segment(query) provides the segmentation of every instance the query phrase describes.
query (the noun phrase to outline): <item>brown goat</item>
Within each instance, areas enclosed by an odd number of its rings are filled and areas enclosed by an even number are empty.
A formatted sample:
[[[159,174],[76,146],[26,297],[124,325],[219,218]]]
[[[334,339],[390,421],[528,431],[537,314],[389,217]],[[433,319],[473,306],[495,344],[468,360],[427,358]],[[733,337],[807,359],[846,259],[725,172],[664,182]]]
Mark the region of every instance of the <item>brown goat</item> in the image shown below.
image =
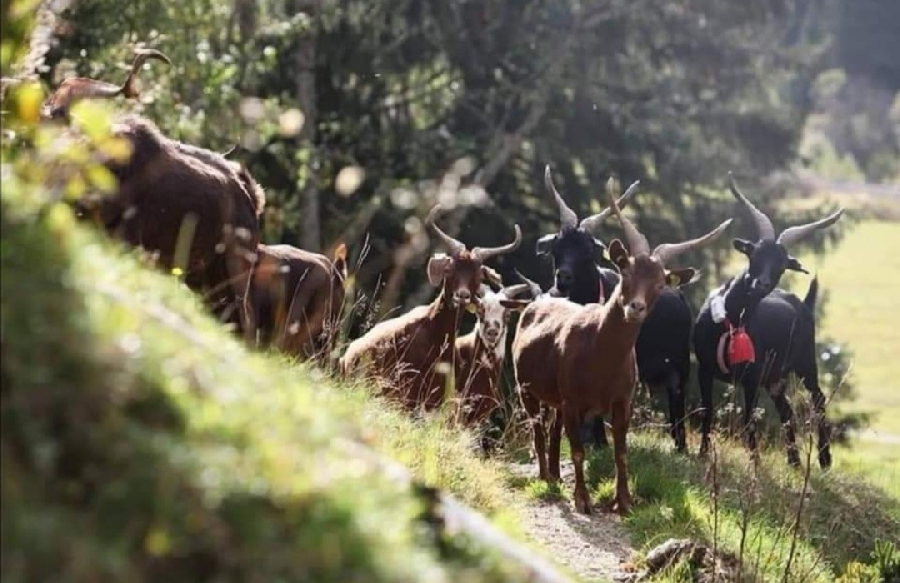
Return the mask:
[[[422,407],[429,411],[442,403],[448,378],[453,371],[456,335],[459,318],[463,309],[471,310],[477,306],[479,289],[484,279],[492,279],[499,285],[499,276],[482,263],[490,258],[513,251],[521,242],[521,229],[515,225],[515,239],[512,243],[496,248],[475,248],[468,250],[464,244],[446,234],[433,223],[441,207],[435,205],[425,223],[449,249],[449,254],[436,254],[430,258],[427,267],[428,281],[435,286],[440,286],[440,293],[431,304],[416,307],[404,315],[380,322],[362,336],[351,343],[340,362],[340,370],[345,377],[361,372],[379,384],[383,394],[391,396],[410,409]]]
[[[288,245],[259,245],[250,291],[250,307],[254,312],[262,345],[271,345],[286,353],[306,359],[321,355],[328,359],[333,348],[344,300],[347,277],[346,247],[342,242],[336,249],[332,260],[324,255],[307,251]]]
[[[153,123],[139,116],[127,115],[113,123],[112,134],[130,144],[131,155],[126,162],[107,160],[106,165],[119,182],[116,192],[99,200],[86,198],[75,204],[76,211],[93,217],[108,231],[132,246],[139,246],[158,255],[159,266],[168,270],[178,267],[184,270],[186,283],[191,289],[205,294],[206,301],[220,318],[235,324],[250,338],[255,328],[251,312],[246,304],[251,272],[259,239],[259,217],[265,205],[265,194],[244,167],[213,152],[181,143],[163,136]],[[132,69],[122,87],[86,78],[67,79],[47,100],[41,110],[46,118],[68,118],[70,106],[81,98],[133,97],[137,94],[132,85],[135,73],[146,59],[155,58],[169,62],[159,51],[143,50],[138,52]]]
[[[716,239],[730,223],[730,219],[704,237],[680,243],[660,245],[651,253],[647,240],[621,212],[611,189],[609,193],[613,211],[621,223],[632,256],[618,238],[609,245],[609,258],[620,270],[621,278],[605,304],[576,304],[564,299],[543,296],[532,302],[522,313],[513,345],[514,366],[519,393],[526,412],[531,419],[540,478],[547,480],[559,478],[558,434],[551,446],[551,454],[556,446],[549,473],[540,414],[541,403],[557,409],[570,444],[575,474],[574,502],[578,511],[590,513],[591,507],[583,473],[584,451],[579,428],[587,416],[611,413],[616,471],[615,510],[627,514],[631,501],[628,488],[626,436],[631,416],[631,405],[637,374],[634,346],[642,323],[653,308],[656,299],[665,286],[678,286],[693,280],[696,274],[694,269],[666,270],[665,263],[674,257]]]
[[[463,407],[462,422],[470,426],[481,423],[500,405],[499,382],[506,351],[507,330],[510,312],[523,310],[531,300],[515,299],[521,292],[531,289],[526,283],[505,287],[496,293],[483,284],[476,310],[477,321],[473,331],[456,339],[455,379],[457,391]]]

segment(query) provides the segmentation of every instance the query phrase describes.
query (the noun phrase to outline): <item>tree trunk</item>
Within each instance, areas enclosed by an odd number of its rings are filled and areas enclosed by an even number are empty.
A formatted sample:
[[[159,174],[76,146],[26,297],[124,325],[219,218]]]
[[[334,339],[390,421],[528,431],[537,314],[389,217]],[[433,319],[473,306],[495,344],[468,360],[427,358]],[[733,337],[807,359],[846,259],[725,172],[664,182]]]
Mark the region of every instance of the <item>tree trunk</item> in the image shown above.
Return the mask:
[[[307,250],[317,252],[321,250],[320,207],[315,177],[318,164],[318,156],[316,148],[316,122],[317,118],[315,76],[316,50],[321,0],[295,0],[287,3],[294,13],[306,13],[310,21],[308,29],[302,33],[298,40],[293,59],[296,76],[295,94],[298,106],[304,116],[304,123],[299,134],[299,148],[307,152],[305,177],[300,189],[302,214],[299,237],[302,247]]]

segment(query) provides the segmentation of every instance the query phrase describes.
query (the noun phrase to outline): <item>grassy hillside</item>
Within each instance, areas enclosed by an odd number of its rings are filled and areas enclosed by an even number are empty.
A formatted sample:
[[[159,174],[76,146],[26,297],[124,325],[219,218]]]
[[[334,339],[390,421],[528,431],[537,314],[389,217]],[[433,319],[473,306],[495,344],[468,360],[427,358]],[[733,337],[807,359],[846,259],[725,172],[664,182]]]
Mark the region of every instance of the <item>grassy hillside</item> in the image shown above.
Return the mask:
[[[900,499],[840,471],[826,473],[819,471],[815,459],[807,481],[805,472],[787,468],[781,447],[766,450],[756,468],[741,445],[717,439],[717,450],[710,463],[674,453],[669,437],[656,432],[645,431],[629,437],[629,461],[631,492],[636,502],[632,514],[623,520],[636,548],[645,552],[671,538],[689,537],[741,558],[748,572],[757,573],[762,581],[831,582],[856,561],[867,563],[877,540],[900,543]],[[589,452],[587,478],[595,501],[611,500],[614,493],[614,467],[611,450]],[[552,489],[535,479],[518,481],[518,485],[531,496],[540,499],[571,498],[571,483]],[[692,581],[676,569],[661,576],[659,581]],[[790,559],[790,575],[784,580],[784,570]]]
[[[112,581],[293,580],[344,581],[518,581],[522,574],[459,537],[429,528],[420,518],[426,507],[415,490],[388,480],[374,464],[341,449],[341,438],[360,440],[409,464],[424,481],[451,490],[488,514],[510,504],[501,471],[472,457],[466,435],[442,427],[440,420],[416,423],[376,402],[359,389],[336,388],[306,369],[248,353],[204,313],[198,301],[172,278],[153,273],[76,225],[65,207],[35,215],[35,201],[7,176],[2,189],[2,289],[0,295],[2,363],[2,431],[0,435],[3,581]]]

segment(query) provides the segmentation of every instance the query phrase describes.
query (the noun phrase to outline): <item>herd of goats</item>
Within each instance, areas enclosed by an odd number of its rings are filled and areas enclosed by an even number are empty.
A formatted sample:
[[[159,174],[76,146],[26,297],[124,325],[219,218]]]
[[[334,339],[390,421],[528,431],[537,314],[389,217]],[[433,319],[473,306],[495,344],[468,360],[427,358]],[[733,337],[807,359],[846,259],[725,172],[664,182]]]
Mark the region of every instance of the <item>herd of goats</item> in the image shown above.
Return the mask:
[[[523,282],[505,286],[488,261],[518,248],[523,236],[517,224],[513,242],[496,248],[471,247],[445,233],[436,223],[441,207],[432,208],[425,225],[447,250],[428,259],[426,277],[439,290],[433,302],[377,324],[351,343],[336,365],[340,376],[369,379],[381,393],[411,410],[435,410],[455,393],[463,422],[477,427],[500,405],[499,377],[504,359],[509,314],[520,312],[511,349],[518,395],[531,425],[540,478],[559,480],[560,439],[563,428],[570,443],[575,475],[574,503],[580,512],[592,512],[583,472],[585,433],[600,447],[606,443],[604,416],[610,417],[616,472],[614,509],[627,513],[631,502],[627,476],[626,439],[637,381],[665,389],[668,399],[670,432],[678,452],[686,451],[685,400],[692,344],[697,361],[702,403],[700,454],[708,452],[713,418],[712,380],[738,381],[745,389],[745,440],[751,451],[757,447],[754,413],[759,386],[768,390],[781,418],[789,464],[799,465],[793,413],[784,388],[788,374],[796,374],[810,393],[816,414],[819,464],[826,469],[831,463],[824,396],[818,382],[814,312],[818,284],[814,277],[804,300],[777,287],[785,269],[807,273],[787,247],[808,235],[836,223],[843,210],[818,221],[785,229],[777,236],[770,219],[750,202],[731,179],[730,191],[757,226],[758,241],[734,239],[733,247],[748,257],[747,267],[709,294],[696,319],[679,287],[697,279],[696,269],[672,267],[678,256],[714,242],[730,226],[731,218],[698,239],[652,246],[621,209],[638,188],[635,182],[618,199],[610,188],[608,208],[581,221],[555,188],[548,165],[544,181],[559,210],[560,231],[538,238],[535,253],[552,258],[555,284],[547,291],[518,273]],[[344,300],[347,277],[346,247],[341,243],[331,258],[290,246],[260,244],[259,218],[265,203],[264,191],[244,166],[222,154],[167,138],[148,118],[126,114],[113,123],[113,133],[131,143],[129,160],[104,162],[119,182],[115,194],[75,202],[78,215],[95,221],[110,235],[155,254],[162,269],[175,267],[179,237],[187,223],[194,234],[184,267],[186,285],[204,296],[212,312],[255,346],[263,344],[306,359],[328,351]],[[147,58],[170,62],[163,53],[139,49],[129,76],[121,86],[85,78],[67,78],[43,104],[42,118],[68,123],[70,105],[83,98],[135,97],[134,76]],[[595,235],[611,215],[620,223],[625,238],[605,244]],[[475,330],[465,336],[456,334],[463,310],[477,315]],[[549,454],[545,442],[545,428],[550,425]],[[602,266],[594,258],[606,253]]]

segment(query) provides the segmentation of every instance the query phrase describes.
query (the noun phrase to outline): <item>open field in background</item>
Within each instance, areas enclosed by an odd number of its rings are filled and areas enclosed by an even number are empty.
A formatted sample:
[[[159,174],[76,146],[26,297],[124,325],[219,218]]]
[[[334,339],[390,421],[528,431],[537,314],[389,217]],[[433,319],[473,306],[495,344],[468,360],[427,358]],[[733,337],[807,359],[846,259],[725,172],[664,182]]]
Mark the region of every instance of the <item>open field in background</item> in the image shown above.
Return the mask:
[[[852,449],[835,448],[835,468],[855,471],[900,499],[900,311],[897,306],[900,295],[900,198],[828,194],[804,199],[791,199],[788,204],[810,208],[821,206],[825,200],[838,201],[848,210],[848,216],[864,217],[859,223],[853,225],[840,244],[818,257],[812,254],[800,255],[800,259],[812,274],[819,273],[820,297],[827,301],[825,320],[819,323],[820,334],[846,345],[853,355],[851,377],[856,393],[856,401],[840,405],[844,411],[870,413],[870,427],[858,438],[853,440]],[[784,279],[785,286],[802,297],[809,284],[810,276],[789,274]]]

